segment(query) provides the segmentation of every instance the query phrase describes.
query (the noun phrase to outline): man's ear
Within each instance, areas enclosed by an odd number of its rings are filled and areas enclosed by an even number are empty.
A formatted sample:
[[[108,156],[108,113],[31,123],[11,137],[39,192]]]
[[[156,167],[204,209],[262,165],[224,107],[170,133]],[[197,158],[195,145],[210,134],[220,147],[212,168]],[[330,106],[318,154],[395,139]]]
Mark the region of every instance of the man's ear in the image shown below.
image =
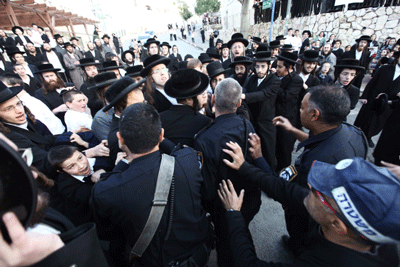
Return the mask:
[[[242,99],[239,99],[239,101],[237,107],[238,109],[240,107],[242,103]]]
[[[314,109],[313,108],[312,113],[311,121],[316,121],[321,120],[321,113],[318,109]]]
[[[160,141],[159,139],[160,144],[164,139],[164,130],[165,129],[161,128],[160,137]]]
[[[70,109],[72,104],[71,102],[65,102],[66,106]]]
[[[124,138],[122,137],[119,131],[116,133],[116,135],[118,139],[119,147],[124,146],[125,144]]]
[[[332,218],[331,224],[331,228],[339,235],[347,235],[349,230],[347,227],[336,215],[332,214],[333,220]]]

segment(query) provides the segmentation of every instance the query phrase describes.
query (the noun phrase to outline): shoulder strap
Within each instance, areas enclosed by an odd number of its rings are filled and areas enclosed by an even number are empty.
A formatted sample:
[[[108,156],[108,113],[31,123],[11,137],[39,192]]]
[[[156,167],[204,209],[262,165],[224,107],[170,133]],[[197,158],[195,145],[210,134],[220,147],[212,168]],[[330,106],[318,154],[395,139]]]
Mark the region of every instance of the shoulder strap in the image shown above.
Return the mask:
[[[175,158],[166,154],[162,154],[162,158],[157,180],[156,188],[154,196],[153,203],[149,216],[141,234],[132,249],[129,258],[131,263],[134,257],[141,257],[144,252],[150,243],[158,227],[164,211],[166,204],[167,206],[169,193],[174,170]]]

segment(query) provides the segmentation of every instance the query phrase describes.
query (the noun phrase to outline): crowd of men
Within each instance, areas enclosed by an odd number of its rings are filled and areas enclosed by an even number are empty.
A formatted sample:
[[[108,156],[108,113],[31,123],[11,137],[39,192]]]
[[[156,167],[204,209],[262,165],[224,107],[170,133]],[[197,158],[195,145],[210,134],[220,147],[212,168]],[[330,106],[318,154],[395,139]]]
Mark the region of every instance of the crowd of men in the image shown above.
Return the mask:
[[[360,96],[360,87],[371,62],[371,47],[375,47],[374,39],[365,35],[356,38],[353,49],[336,56],[338,40],[326,41],[321,51],[310,45],[311,32],[304,30],[302,43],[295,45],[291,40],[299,33],[278,36],[268,44],[258,37],[247,39],[240,33],[235,33],[228,42],[210,40],[210,48],[198,57],[179,55],[177,46],[151,38],[142,45],[136,41],[119,56],[108,35],[87,45],[87,52],[75,36],[65,43],[62,35],[43,34],[42,28],[32,25],[42,41],[41,45],[24,35],[24,28],[14,26],[15,39],[0,31],[0,47],[12,62],[0,54],[0,138],[21,151],[38,176],[35,182],[40,188],[34,218],[26,231],[21,227],[13,214],[7,213],[3,218],[12,244],[1,239],[0,260],[7,265],[71,266],[206,266],[212,249],[216,249],[218,266],[399,266],[399,259],[396,243],[400,241],[400,142],[397,137],[400,89],[400,53],[391,39],[381,51],[380,65]],[[283,205],[288,236],[282,236],[282,244],[293,256],[294,265],[257,260],[249,226],[261,205],[261,191]],[[366,161],[368,147],[374,147],[371,138],[383,130],[375,150],[375,164]],[[363,104],[354,126],[345,121],[359,101]],[[293,162],[292,154],[296,140],[301,153]],[[84,249],[75,242],[87,244]]]

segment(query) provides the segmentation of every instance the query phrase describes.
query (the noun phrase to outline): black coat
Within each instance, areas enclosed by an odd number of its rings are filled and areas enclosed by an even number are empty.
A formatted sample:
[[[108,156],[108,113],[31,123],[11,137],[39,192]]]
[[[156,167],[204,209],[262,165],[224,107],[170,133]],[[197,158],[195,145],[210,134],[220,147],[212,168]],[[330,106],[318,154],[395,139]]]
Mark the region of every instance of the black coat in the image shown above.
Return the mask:
[[[340,48],[336,50],[332,50],[332,53],[336,56],[337,60],[337,64],[339,61],[340,63],[343,57],[344,52],[343,49]]]
[[[348,93],[350,97],[351,107],[351,109],[354,109],[356,106],[358,102],[360,95],[360,89],[355,86],[351,84],[351,85],[344,89],[348,92]]]
[[[40,82],[35,78],[34,77],[30,77],[30,81],[29,84],[24,83],[24,90],[30,94],[32,96],[34,96],[36,90],[40,89],[42,86]]]
[[[192,107],[185,105],[172,105],[168,110],[161,113],[160,117],[164,131],[164,136],[175,144],[187,145],[188,146],[193,147],[193,142],[194,137],[199,131],[205,127],[211,122],[210,118],[201,114],[196,114],[194,109]]]
[[[53,50],[56,54],[59,60],[67,75],[69,75],[68,72],[68,70],[66,66],[64,61],[63,56],[62,54],[58,52],[53,49]],[[47,53],[45,52],[40,55],[41,57],[41,61],[44,62],[49,62],[48,58],[47,57]]]
[[[310,41],[308,37],[307,39],[305,39],[302,43],[299,54],[304,54],[305,48],[307,46],[311,47],[310,46]]]
[[[16,43],[12,37],[7,37],[4,39],[0,37],[0,48],[4,49],[2,50],[6,52],[10,50],[11,50],[16,47]]]
[[[94,50],[95,52],[95,56],[93,57],[93,54],[89,51],[85,52],[84,54],[85,58],[94,58],[94,59],[100,61],[98,62],[103,63],[104,61],[104,59],[100,52],[96,49]]]
[[[379,132],[383,128],[377,129],[376,124],[372,122],[375,113],[371,109],[371,105],[374,99],[381,93],[387,93],[390,100],[396,99],[396,95],[400,90],[400,77],[393,81],[395,70],[395,66],[391,65],[386,65],[378,69],[378,70],[366,86],[362,95],[360,98],[367,100],[367,104],[363,105],[354,123],[354,125],[361,128],[367,137],[368,139]],[[388,117],[380,118],[381,122],[379,124],[383,126],[384,122]]]
[[[36,53],[36,55],[34,56],[28,52],[27,51],[27,56],[25,57],[27,62],[27,63],[35,65],[36,67],[42,64],[43,60],[42,54]]]
[[[15,39],[16,44],[18,44],[25,47],[23,42],[21,38],[18,36],[16,36]],[[29,39],[29,38],[28,36],[23,36],[25,39],[27,43],[35,44]]]
[[[287,264],[267,262],[257,259],[253,243],[240,212],[227,212],[227,217],[229,228],[230,245],[232,247],[235,266],[281,267],[308,266],[343,266],[347,267],[358,266],[398,266],[399,263],[397,249],[396,245],[388,244],[377,246],[376,253],[365,253],[356,251],[328,241],[320,232],[320,227],[314,220],[310,219],[310,225],[314,226],[309,233],[310,239],[308,246],[303,249],[295,260],[294,264]],[[309,189],[304,188],[293,183],[290,183],[272,174],[268,174],[245,162],[241,167],[238,172],[245,180],[254,181],[267,196],[279,202],[283,205],[303,212],[307,212],[304,205],[304,199],[309,193]]]
[[[10,73],[10,71],[13,72],[13,66],[11,62],[7,61],[5,61],[4,66],[5,69],[3,70],[4,69],[0,68],[0,76],[7,72]]]
[[[110,167],[111,165],[111,169],[115,166],[115,162],[117,157],[118,152],[121,152],[120,147],[119,149],[118,139],[116,135],[117,132],[119,132],[119,123],[120,119],[114,114],[112,120],[112,124],[111,124],[109,133],[107,138],[108,142],[108,146],[110,150],[109,154],[109,158],[108,162]]]

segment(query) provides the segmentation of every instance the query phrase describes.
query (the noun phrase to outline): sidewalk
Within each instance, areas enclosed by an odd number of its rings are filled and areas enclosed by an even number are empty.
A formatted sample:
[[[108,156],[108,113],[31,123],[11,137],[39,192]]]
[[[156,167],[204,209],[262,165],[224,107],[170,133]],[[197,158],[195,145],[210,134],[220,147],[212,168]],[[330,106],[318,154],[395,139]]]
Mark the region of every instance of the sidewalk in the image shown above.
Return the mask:
[[[204,43],[202,43],[202,40],[201,35],[199,30],[196,30],[195,33],[195,43],[192,42],[192,38],[187,34],[187,38],[186,40],[177,35],[177,38],[184,42],[197,48],[204,51],[205,52],[209,47],[209,42],[207,38],[207,33],[205,33],[206,37],[206,39]]]

